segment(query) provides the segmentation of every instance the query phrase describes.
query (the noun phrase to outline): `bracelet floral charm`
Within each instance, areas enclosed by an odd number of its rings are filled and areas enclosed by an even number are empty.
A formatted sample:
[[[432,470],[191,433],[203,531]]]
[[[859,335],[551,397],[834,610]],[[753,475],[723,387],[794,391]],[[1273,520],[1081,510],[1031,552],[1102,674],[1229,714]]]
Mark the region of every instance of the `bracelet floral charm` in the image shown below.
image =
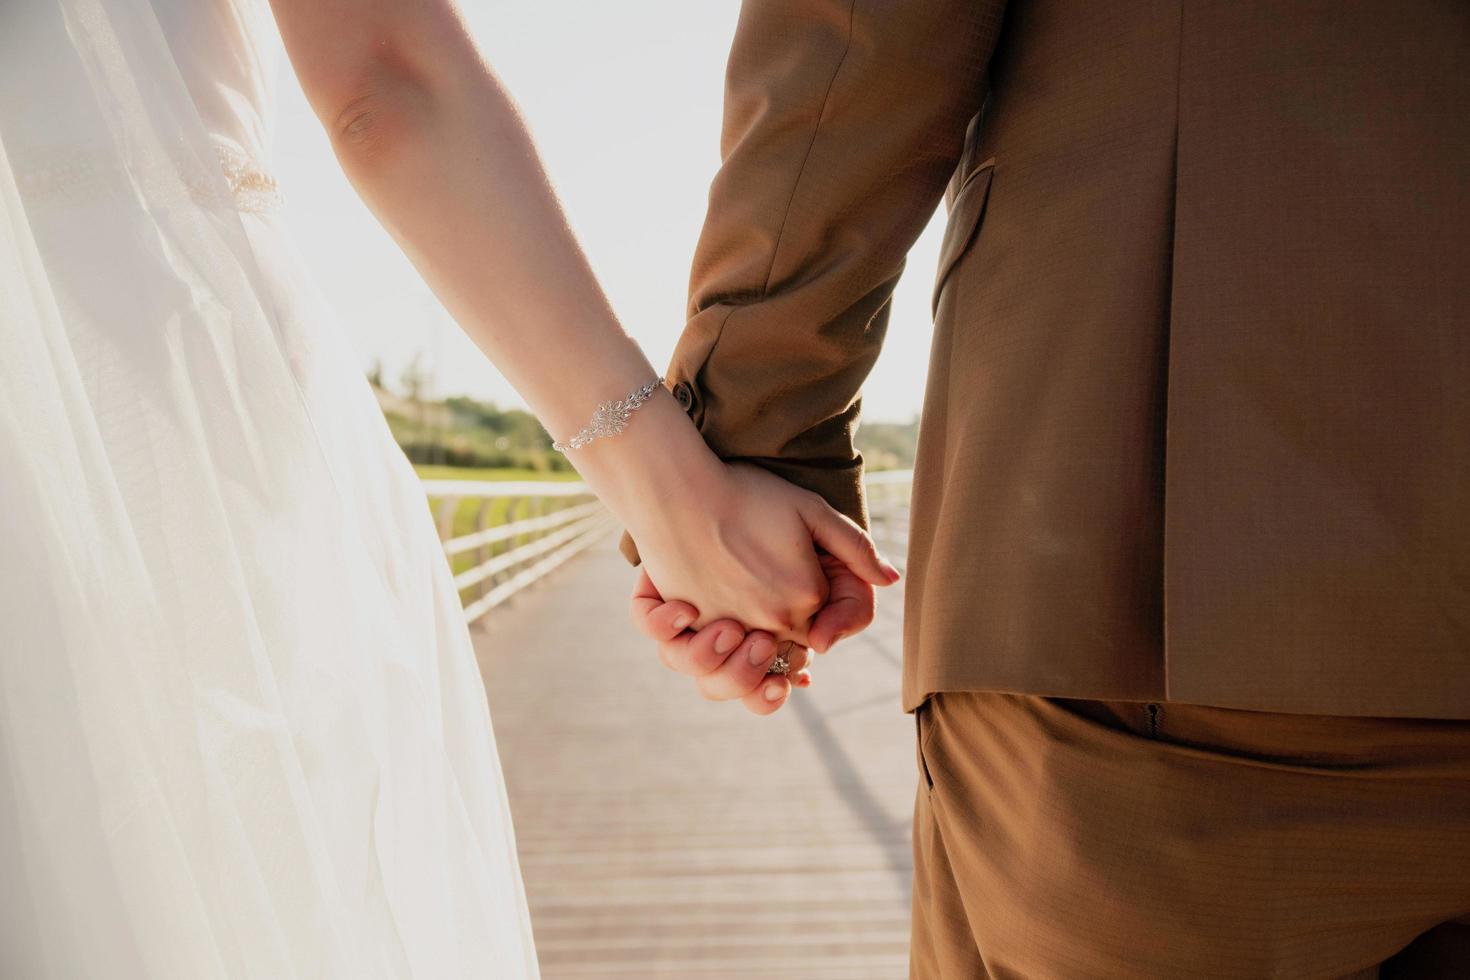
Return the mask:
[[[611,401],[600,405],[594,412],[590,423],[565,442],[553,442],[553,449],[564,454],[570,450],[579,449],[600,438],[616,436],[625,430],[633,412],[646,403],[665,382],[664,377],[658,377],[621,400]]]

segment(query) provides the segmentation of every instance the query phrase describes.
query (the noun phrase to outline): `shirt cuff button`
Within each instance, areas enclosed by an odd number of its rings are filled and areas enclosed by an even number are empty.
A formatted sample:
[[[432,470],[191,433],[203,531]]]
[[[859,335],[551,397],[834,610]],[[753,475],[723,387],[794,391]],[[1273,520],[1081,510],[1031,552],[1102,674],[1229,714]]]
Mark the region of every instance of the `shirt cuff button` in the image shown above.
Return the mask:
[[[692,387],[686,382],[679,382],[674,386],[673,393],[680,406],[687,412],[692,408],[694,400]]]

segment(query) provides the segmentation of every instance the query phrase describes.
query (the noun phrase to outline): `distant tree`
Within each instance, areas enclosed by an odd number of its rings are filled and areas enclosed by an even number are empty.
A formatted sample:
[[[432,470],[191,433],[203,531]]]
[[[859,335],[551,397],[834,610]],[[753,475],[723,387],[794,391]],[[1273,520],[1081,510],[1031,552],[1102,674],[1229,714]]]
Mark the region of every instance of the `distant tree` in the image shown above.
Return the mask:
[[[433,386],[433,374],[427,365],[425,353],[420,349],[400,374],[400,383],[407,398],[417,407],[419,427],[429,435],[425,462],[439,463],[444,461],[444,433],[434,433],[430,417],[430,406],[427,400]]]
[[[482,402],[466,396],[452,396],[441,401],[429,399],[430,378],[418,357],[403,374],[402,385],[413,407],[404,411],[386,413],[395,438],[415,463],[445,463],[455,466],[522,468],[547,473],[571,471],[572,467],[565,457],[551,449],[551,438],[533,415],[520,409],[502,409],[490,402]]]
[[[424,402],[432,387],[433,375],[427,366],[424,351],[418,351],[401,373],[399,380],[405,394],[412,402]]]
[[[916,419],[909,423],[862,423],[859,427],[855,439],[856,445],[863,455],[869,470],[896,469],[912,468],[914,464],[919,424]]]

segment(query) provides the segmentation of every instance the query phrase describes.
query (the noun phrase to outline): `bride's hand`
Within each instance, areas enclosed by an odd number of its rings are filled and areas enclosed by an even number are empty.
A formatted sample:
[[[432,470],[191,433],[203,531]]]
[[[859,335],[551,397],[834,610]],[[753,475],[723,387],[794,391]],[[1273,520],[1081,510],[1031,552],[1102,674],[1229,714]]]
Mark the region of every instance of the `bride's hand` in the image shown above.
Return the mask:
[[[688,601],[700,614],[696,627],[725,618],[806,647],[812,618],[827,604],[830,589],[821,558],[824,552],[868,587],[893,584],[899,576],[859,526],[830,507],[819,495],[798,487],[757,466],[724,462],[710,450],[684,411],[667,392],[659,392],[643,406],[621,435],[592,442],[574,456],[578,469],[626,527],[637,544],[650,579],[665,598]]]

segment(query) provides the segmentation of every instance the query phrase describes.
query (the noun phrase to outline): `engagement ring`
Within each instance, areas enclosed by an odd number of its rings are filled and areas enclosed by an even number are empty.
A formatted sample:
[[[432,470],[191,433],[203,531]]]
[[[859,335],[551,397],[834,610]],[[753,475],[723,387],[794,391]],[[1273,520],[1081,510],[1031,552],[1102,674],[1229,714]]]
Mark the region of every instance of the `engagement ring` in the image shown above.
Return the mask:
[[[785,675],[789,673],[790,669],[790,664],[785,654],[778,654],[768,669],[768,674],[775,675]]]

